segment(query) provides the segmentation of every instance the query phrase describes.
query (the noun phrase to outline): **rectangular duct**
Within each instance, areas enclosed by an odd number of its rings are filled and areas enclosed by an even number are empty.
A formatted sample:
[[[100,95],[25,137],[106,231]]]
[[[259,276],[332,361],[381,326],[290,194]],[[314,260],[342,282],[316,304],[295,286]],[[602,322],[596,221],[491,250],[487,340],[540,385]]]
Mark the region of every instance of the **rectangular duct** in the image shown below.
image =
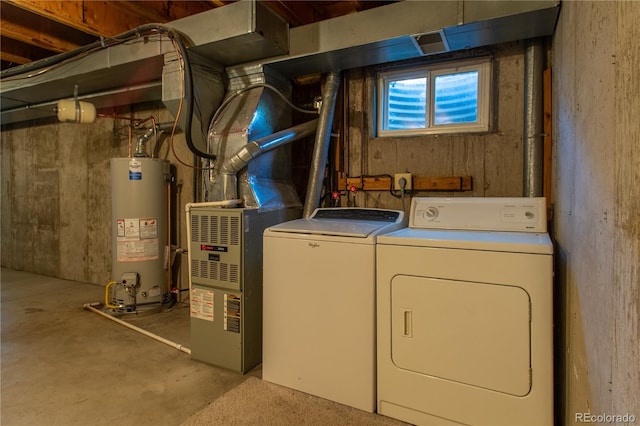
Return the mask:
[[[291,29],[290,33],[291,47],[288,55],[261,62],[287,76],[296,76],[320,72],[327,72],[415,58],[425,55],[458,50],[551,35],[554,29],[560,5],[560,1],[520,1],[500,0],[496,1],[404,1]]]
[[[261,65],[287,77],[341,70],[413,58],[424,55],[552,35],[560,8],[560,2],[556,0],[524,1],[404,1],[290,29],[283,20],[259,1],[245,0],[175,21],[167,24],[185,35],[190,51],[225,67]],[[74,84],[78,84],[80,96],[89,101],[96,94],[121,91],[123,97],[103,97],[99,108],[117,106],[119,102],[139,102],[160,100],[162,93],[158,85],[161,80],[164,54],[174,51],[167,37],[150,37],[137,43],[114,46],[36,77],[14,81],[3,81],[0,89],[3,124],[37,118],[44,113],[33,107],[47,105],[73,94]]]
[[[225,66],[286,54],[289,48],[289,35],[288,24],[281,18],[259,1],[240,1],[225,6],[175,21],[169,24],[173,28],[188,36],[192,44],[189,50],[199,54]]]
[[[191,136],[193,145],[202,152],[207,152],[207,133],[211,118],[223,99],[225,92],[224,70],[222,66],[206,58],[191,51],[188,52],[191,68],[191,75],[193,87],[194,107],[192,117]],[[183,90],[183,77],[180,62],[176,53],[165,54],[165,63],[162,73],[162,101],[166,108],[172,113],[174,117],[178,117],[178,123],[181,129],[186,129],[186,105],[182,102]]]
[[[93,102],[98,109],[161,100],[163,96],[162,80],[165,54],[174,52],[172,42],[165,36],[150,36],[128,43],[110,47],[66,64],[55,67],[37,76],[18,75],[17,78],[3,79],[0,89],[1,121],[3,125],[45,117],[54,117],[53,107],[58,100],[73,97],[74,85],[78,85],[79,98]],[[288,26],[280,17],[258,1],[241,1],[172,22],[166,25],[177,30],[186,37],[185,43],[193,54],[225,66],[286,54],[288,50]],[[118,95],[114,96],[102,96],[103,93]]]

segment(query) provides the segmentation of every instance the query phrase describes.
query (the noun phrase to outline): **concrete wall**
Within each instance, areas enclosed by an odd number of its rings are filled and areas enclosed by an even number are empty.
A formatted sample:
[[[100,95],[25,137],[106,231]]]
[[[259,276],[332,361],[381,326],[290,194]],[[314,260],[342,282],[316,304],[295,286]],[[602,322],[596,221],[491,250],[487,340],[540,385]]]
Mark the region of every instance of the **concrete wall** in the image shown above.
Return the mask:
[[[576,413],[609,414],[633,414],[640,421],[640,237],[640,86],[638,78],[640,67],[640,31],[636,23],[640,20],[640,2],[563,2],[553,45],[554,182],[556,220],[558,300],[562,303],[560,311],[565,323],[560,323],[561,358],[557,369],[564,379],[564,424],[576,424]]]
[[[54,122],[48,124],[24,123],[16,128],[2,132],[2,220],[1,261],[3,267],[34,272],[67,279],[103,284],[111,279],[111,204],[109,158],[127,156],[129,138],[126,119],[101,118],[91,125],[62,124]],[[374,138],[370,137],[372,86],[375,82],[375,69],[348,71],[348,141],[345,153],[348,157],[347,170],[350,176],[411,171],[414,175],[427,176],[472,175],[474,180],[474,190],[464,195],[487,196],[518,196],[522,194],[523,43],[512,43],[493,48],[497,101],[496,107],[497,129],[489,135],[463,135],[398,138]],[[181,191],[177,211],[181,215],[179,224],[184,235],[184,204],[192,200],[192,170],[177,162],[165,141],[161,156],[177,166]],[[358,195],[357,205],[400,208],[402,202],[385,192]],[[163,108],[135,112],[135,118],[145,118],[153,114],[159,122],[173,119]],[[185,144],[183,134],[178,133],[175,145],[179,157],[190,164],[193,159]],[[183,283],[187,280],[186,264],[182,271]]]
[[[375,137],[372,129],[374,121],[373,92],[376,82],[376,68],[348,71],[348,136],[345,153],[345,170],[349,177],[410,172],[416,176],[442,177],[447,176],[473,176],[473,190],[455,193],[445,192],[413,192],[418,196],[523,196],[523,169],[524,43],[515,42],[494,47],[487,51],[493,56],[494,92],[496,101],[494,107],[495,129],[487,134],[467,134],[400,137]],[[356,197],[356,205],[361,206],[401,209],[402,202],[385,191],[360,192]],[[405,208],[408,213],[409,203],[407,198]]]
[[[1,248],[1,261],[3,267],[67,279],[100,284],[104,284],[111,279],[111,209],[110,158],[128,156],[128,127],[130,114],[125,118],[99,118],[94,124],[84,125],[63,123],[35,124],[2,132],[1,159],[2,163],[1,218],[2,229]],[[192,201],[192,169],[181,165],[177,162],[167,139],[162,143],[159,156],[178,166],[176,176],[179,190],[176,214],[180,214],[181,245],[186,248],[186,234],[184,226],[184,203]],[[175,138],[175,151],[180,159],[191,165],[193,156],[186,146],[183,133],[178,133]],[[164,109],[152,109],[134,113],[135,118],[155,117],[157,122],[172,121],[172,117]],[[183,287],[187,287],[188,270],[184,267],[181,276]],[[134,131],[133,144],[141,132]]]
[[[640,419],[640,330],[640,215],[640,123],[640,85],[637,74],[640,69],[640,31],[635,23],[640,21],[640,2],[564,2],[553,44],[554,191],[558,314],[558,387],[561,424],[574,424],[575,413],[633,413]],[[127,133],[123,120],[103,119],[92,125],[55,124],[39,125],[2,132],[1,159],[1,261],[3,267],[101,284],[110,278],[111,242],[109,158],[127,156]],[[498,104],[497,131],[489,135],[378,139],[370,137],[373,70],[349,70],[347,172],[351,176],[409,171],[420,176],[472,175],[475,188],[469,193],[418,194],[422,195],[518,196],[522,194],[523,43],[511,43],[495,49]],[[192,199],[192,170],[178,164],[177,178],[181,188],[178,205],[182,227],[182,246],[186,246],[184,227],[183,205]],[[361,193],[357,197],[357,205],[400,208],[402,203],[385,192]],[[191,164],[192,157],[179,133],[175,146],[180,158]],[[170,119],[164,110],[138,113],[141,118],[153,113],[160,122]],[[161,156],[177,164],[165,141]],[[182,269],[184,284],[187,271]]]

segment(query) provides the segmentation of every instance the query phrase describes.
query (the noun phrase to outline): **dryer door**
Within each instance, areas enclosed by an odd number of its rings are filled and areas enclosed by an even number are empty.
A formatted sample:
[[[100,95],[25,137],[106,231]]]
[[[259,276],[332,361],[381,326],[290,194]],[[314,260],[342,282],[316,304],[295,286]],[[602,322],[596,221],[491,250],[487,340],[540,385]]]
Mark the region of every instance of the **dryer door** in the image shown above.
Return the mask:
[[[530,299],[528,293],[521,287],[403,275],[396,275],[391,282],[392,326],[392,361],[398,368],[442,379],[523,397],[530,392]]]

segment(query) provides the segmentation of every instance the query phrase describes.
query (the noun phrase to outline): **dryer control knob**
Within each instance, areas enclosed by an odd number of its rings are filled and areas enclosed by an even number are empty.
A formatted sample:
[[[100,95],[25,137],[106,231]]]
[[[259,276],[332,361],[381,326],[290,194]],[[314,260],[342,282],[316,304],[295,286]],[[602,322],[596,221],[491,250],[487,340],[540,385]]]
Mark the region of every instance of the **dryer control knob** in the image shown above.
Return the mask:
[[[423,215],[426,219],[431,221],[437,218],[439,212],[437,208],[432,206],[430,207],[429,207],[424,211]]]

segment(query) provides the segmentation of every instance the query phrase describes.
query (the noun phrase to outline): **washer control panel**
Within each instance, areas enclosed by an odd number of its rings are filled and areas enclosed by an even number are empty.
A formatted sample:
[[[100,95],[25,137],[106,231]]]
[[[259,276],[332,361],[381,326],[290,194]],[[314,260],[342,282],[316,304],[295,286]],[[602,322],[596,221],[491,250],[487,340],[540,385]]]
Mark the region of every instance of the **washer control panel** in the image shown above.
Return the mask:
[[[444,198],[434,197],[415,197],[412,201],[409,227],[420,229],[447,229],[526,232],[547,232],[546,203],[543,197],[530,198],[508,197],[497,197],[493,198],[475,197]]]

